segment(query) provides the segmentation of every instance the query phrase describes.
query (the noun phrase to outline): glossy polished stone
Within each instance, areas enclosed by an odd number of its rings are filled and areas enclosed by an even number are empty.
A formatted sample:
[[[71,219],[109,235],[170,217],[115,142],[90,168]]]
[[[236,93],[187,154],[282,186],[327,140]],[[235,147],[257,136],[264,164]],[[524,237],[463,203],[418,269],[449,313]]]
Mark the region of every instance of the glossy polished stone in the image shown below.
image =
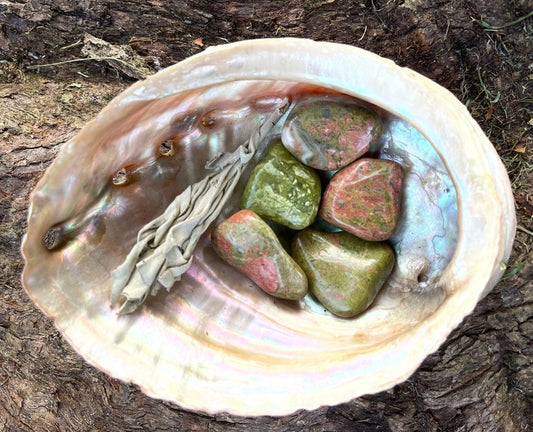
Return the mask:
[[[272,229],[257,215],[249,210],[241,210],[216,226],[211,235],[212,244],[214,249],[221,258],[250,278],[263,290],[273,296],[280,298],[294,300],[300,299],[306,295],[308,287],[307,278],[303,271],[283,248]]]
[[[336,226],[361,238],[372,241],[382,241],[391,237],[395,232],[399,218],[402,192],[403,174],[402,168],[398,163],[388,160],[363,158],[351,164],[333,176],[324,193],[319,214],[325,220]]]
[[[316,217],[321,197],[321,185],[320,180],[316,172],[310,168],[305,166],[291,155],[278,140],[271,145],[267,152],[254,169],[247,183],[242,200],[241,207],[249,209],[266,219],[276,222],[292,229],[302,229],[310,225]]]
[[[282,131],[282,140],[285,147],[299,160],[306,165],[321,170],[337,170],[347,165],[361,156],[368,151],[370,145],[376,142],[382,131],[382,123],[375,113],[349,102],[345,97],[318,96],[306,99],[295,107],[289,116]]]
[[[394,266],[395,258],[392,248],[386,243],[365,241],[345,232],[333,233],[323,233],[309,228],[298,233],[292,243],[292,256],[305,272],[309,282],[309,289],[328,311],[342,317],[352,317],[359,314],[368,308],[389,276]]]

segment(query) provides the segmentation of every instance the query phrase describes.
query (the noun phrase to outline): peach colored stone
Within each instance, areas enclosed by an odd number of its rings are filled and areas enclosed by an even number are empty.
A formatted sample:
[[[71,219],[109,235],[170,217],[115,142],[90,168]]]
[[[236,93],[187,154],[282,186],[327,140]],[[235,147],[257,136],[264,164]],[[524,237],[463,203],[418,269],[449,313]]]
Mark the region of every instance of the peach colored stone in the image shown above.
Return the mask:
[[[212,244],[214,249],[221,258],[247,276],[262,289],[269,294],[279,298],[294,300],[300,299],[307,294],[307,278],[302,270],[284,249],[273,231],[260,217],[253,212],[245,209],[238,212],[216,226],[211,235]]]
[[[402,168],[398,163],[388,160],[363,158],[351,164],[337,173],[333,176],[324,193],[319,213],[322,218],[334,225],[363,239],[373,241],[381,241],[390,238],[395,232],[399,218],[402,192],[403,174]]]

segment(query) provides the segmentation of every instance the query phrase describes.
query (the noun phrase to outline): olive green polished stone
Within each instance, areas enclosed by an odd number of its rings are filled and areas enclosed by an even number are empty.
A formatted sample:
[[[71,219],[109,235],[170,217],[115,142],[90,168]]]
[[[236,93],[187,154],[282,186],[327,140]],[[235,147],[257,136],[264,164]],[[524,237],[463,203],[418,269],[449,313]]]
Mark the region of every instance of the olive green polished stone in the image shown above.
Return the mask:
[[[245,209],[236,213],[215,227],[211,235],[211,239],[214,249],[220,257],[254,281],[263,291],[275,297],[291,300],[299,300],[307,294],[308,284],[306,276],[302,270],[284,249],[272,229],[257,215],[251,211]]]
[[[321,196],[321,184],[317,173],[312,169],[304,165],[291,155],[278,140],[273,143],[254,169],[247,183],[242,200],[242,208],[250,209],[262,217],[293,229],[302,229],[310,225],[316,217]]]
[[[360,239],[346,232],[330,233],[324,233],[311,229],[306,229],[295,236],[292,246],[292,255],[294,259],[306,273],[309,285],[309,289],[325,308],[334,314],[343,317],[352,317],[362,312],[368,308],[389,276],[393,268],[395,260],[394,252],[387,243],[371,242]]]

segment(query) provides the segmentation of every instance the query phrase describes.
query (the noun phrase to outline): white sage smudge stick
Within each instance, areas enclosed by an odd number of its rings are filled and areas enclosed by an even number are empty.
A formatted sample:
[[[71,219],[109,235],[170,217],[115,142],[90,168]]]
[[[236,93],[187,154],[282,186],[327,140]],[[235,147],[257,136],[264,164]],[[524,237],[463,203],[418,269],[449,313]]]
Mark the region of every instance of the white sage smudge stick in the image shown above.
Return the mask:
[[[163,214],[141,228],[137,236],[137,241],[122,264],[111,273],[111,305],[114,306],[121,297],[125,299],[118,312],[121,315],[133,312],[143,303],[150,292],[154,296],[162,286],[168,291],[191,266],[194,250],[201,236],[219,214],[238,182],[244,169],[259,147],[265,142],[273,128],[288,108],[288,100],[284,99],[280,105],[258,128],[247,142],[239,146],[234,152],[220,154],[206,164],[206,168],[216,171],[200,181],[189,186],[171,202]]]

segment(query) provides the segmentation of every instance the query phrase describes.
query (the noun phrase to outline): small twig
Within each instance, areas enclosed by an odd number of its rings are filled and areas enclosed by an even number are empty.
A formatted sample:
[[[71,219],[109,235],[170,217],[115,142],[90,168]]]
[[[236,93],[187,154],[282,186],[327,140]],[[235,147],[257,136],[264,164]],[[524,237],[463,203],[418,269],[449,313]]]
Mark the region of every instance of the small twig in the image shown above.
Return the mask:
[[[531,236],[533,236],[533,232],[520,225],[517,225],[517,230],[521,231]]]
[[[357,40],[359,41],[363,40],[363,39],[366,34],[367,30],[367,26],[365,24],[364,30],[362,36]]]
[[[92,57],[88,58],[77,58],[63,61],[59,62],[45,64],[33,65],[27,66],[27,69],[38,69],[42,67],[48,67],[61,65],[71,63],[89,61],[116,61],[125,65],[132,67],[130,64],[119,58],[115,57]]]
[[[487,30],[492,31],[500,30],[517,24],[533,16],[533,11],[532,11],[527,14],[511,22],[509,22],[500,26],[494,26],[480,19],[473,19],[473,21],[477,23]]]
[[[81,39],[71,44],[64,46],[58,49],[61,51],[69,49],[83,44],[82,40]]]
[[[27,66],[27,69],[38,69],[42,67],[49,67],[61,65],[71,63],[87,61],[93,61],[96,59],[92,58],[75,58],[77,59],[72,59],[59,62],[43,64]]]

